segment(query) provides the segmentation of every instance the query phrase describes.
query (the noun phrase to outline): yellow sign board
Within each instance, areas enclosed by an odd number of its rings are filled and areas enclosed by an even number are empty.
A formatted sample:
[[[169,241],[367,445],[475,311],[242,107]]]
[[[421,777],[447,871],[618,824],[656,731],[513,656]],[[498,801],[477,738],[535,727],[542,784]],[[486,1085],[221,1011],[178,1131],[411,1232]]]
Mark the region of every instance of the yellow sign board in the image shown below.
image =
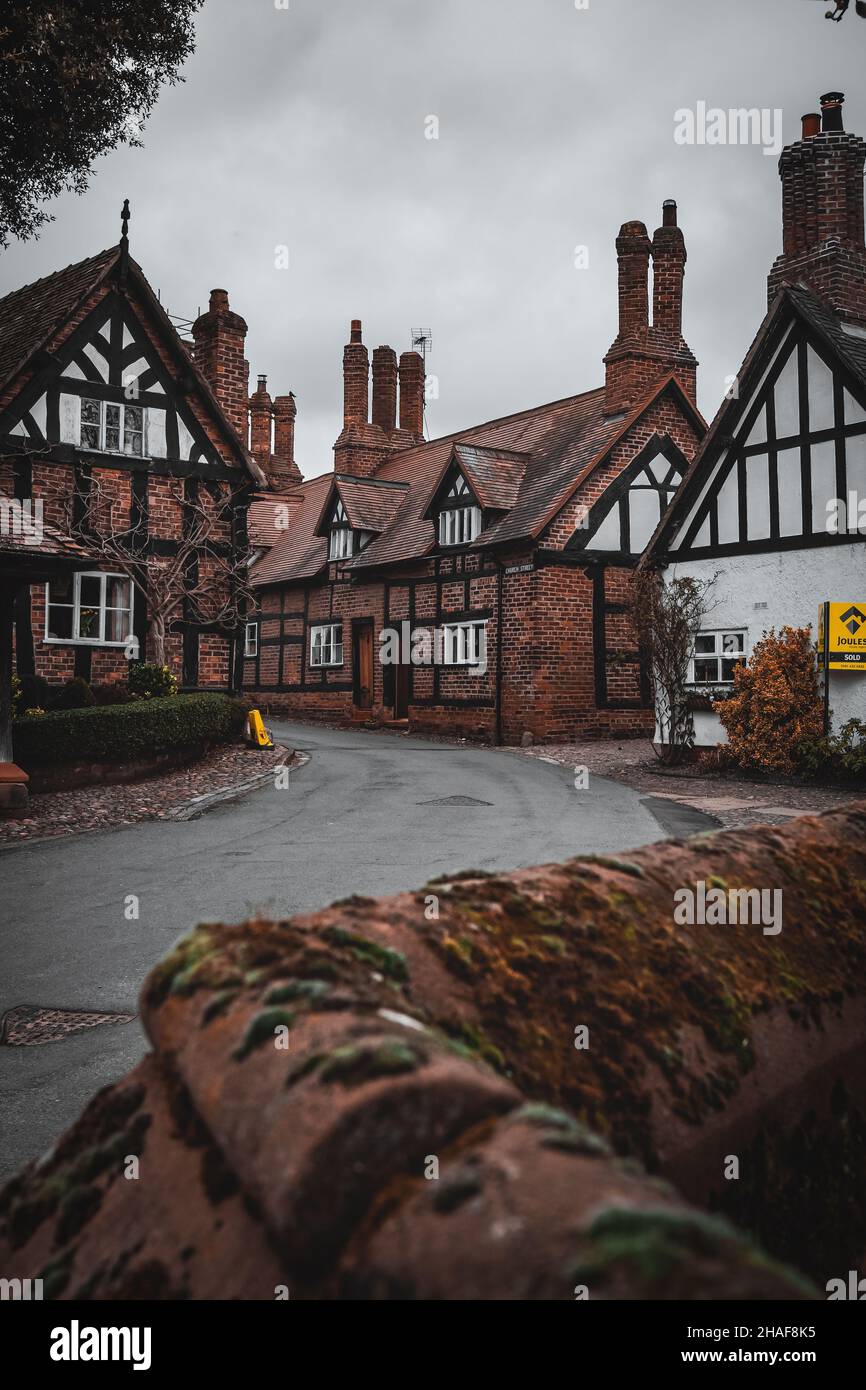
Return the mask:
[[[253,744],[266,748],[272,748],[274,745],[263,723],[260,712],[256,710],[251,710],[248,715],[249,736]]]
[[[866,672],[866,599],[858,602],[829,602],[822,605],[819,612],[819,626],[818,643],[819,667],[828,669]]]

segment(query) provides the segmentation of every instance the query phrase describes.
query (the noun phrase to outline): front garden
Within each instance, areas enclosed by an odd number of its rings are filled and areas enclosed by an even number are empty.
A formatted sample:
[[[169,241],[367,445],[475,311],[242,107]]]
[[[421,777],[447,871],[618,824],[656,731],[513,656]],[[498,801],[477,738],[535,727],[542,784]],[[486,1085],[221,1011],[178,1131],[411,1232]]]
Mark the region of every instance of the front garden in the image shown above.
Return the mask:
[[[242,732],[248,708],[246,702],[218,693],[179,694],[168,668],[131,664],[127,681],[96,688],[77,677],[56,688],[37,677],[16,678],[13,691],[13,749],[15,762],[30,775],[32,790],[51,790],[104,781],[122,781],[195,760],[214,746],[237,738]]]

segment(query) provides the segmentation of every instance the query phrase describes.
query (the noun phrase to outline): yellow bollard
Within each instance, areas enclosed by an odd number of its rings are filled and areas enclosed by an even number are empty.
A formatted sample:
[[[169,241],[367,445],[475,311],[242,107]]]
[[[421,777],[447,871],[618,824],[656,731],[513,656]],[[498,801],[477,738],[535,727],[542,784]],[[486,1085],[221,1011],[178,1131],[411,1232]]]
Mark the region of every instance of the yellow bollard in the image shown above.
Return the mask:
[[[258,747],[267,748],[273,748],[274,744],[264,725],[259,711],[256,709],[249,711],[248,718],[249,736],[252,743]]]

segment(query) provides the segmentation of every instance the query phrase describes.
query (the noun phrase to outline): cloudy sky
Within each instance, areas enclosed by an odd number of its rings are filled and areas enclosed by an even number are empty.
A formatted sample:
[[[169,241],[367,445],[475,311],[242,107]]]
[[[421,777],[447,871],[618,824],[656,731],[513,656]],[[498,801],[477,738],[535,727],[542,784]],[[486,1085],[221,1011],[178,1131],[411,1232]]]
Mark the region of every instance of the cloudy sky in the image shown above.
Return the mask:
[[[132,200],[131,249],[170,312],[191,319],[219,285],[248,321],[251,374],[266,372],[272,395],[294,390],[298,401],[297,458],[307,477],[332,467],[331,447],[341,425],[341,355],[351,317],[363,319],[365,343],[406,349],[417,326],[433,331],[428,370],[438,378],[439,398],[428,403],[428,433],[437,435],[597,386],[603,379],[601,360],[616,331],[615,233],[625,219],[658,226],[663,198],[676,198],[689,252],[684,333],[700,361],[699,405],[712,416],[764,313],[766,273],[781,244],[777,161],[758,144],[677,144],[675,113],[680,109],[753,107],[782,112],[784,140],[797,138],[800,117],[830,88],[847,92],[846,128],[866,135],[866,23],[851,11],[838,26],[823,19],[832,0],[441,0],[287,0],[206,0],[183,84],[164,90],[138,150],[121,150],[99,161],[87,195],[62,197],[51,209],[57,217],[37,241],[12,246],[0,259],[0,294],[115,242],[123,197]],[[588,266],[577,269],[575,248],[587,248]],[[277,268],[279,247],[288,247],[289,269]]]

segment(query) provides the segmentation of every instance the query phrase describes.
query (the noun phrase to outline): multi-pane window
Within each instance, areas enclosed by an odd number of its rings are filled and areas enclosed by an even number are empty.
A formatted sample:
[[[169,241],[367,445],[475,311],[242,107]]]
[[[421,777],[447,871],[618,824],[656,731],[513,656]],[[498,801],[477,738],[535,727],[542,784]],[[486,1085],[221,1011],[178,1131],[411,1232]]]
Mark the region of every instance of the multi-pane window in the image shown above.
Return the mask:
[[[46,614],[45,641],[76,642],[124,646],[132,635],[133,619],[133,588],[131,580],[121,575],[92,572],[57,577],[46,585]]]
[[[486,622],[464,622],[453,624],[448,624],[443,627],[443,658],[446,665],[475,665],[486,664]]]
[[[81,417],[80,440],[81,447],[106,452],[121,453],[141,457],[144,452],[144,407],[128,404],[116,404],[84,397],[81,402]]]
[[[334,623],[312,626],[311,633],[310,664],[315,667],[339,666],[343,664],[343,652],[342,623]]]
[[[248,658],[253,658],[257,656],[258,652],[258,634],[259,630],[257,621],[246,622],[245,631],[245,636],[244,655]]]
[[[332,521],[332,525],[330,533],[329,560],[339,560],[349,558],[353,553],[353,534],[344,510],[342,502],[338,500]]]
[[[735,668],[746,661],[746,630],[720,630],[711,632],[701,632],[696,634],[690,674],[690,683],[697,685],[729,684],[733,682]]]
[[[481,510],[475,503],[472,495],[464,479],[458,475],[449,491],[446,501],[446,505],[439,515],[439,543],[444,546],[465,545],[475,540],[480,533],[482,520]]]

